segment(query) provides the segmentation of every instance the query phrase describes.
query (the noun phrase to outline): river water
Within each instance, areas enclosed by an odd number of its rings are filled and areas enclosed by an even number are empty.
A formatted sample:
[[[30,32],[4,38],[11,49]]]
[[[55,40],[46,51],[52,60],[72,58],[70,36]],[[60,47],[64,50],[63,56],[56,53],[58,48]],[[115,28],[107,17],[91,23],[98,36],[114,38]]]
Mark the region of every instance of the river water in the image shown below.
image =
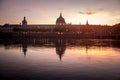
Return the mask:
[[[120,41],[108,40],[87,40],[69,39],[1,39],[0,42],[0,77],[2,80],[6,79],[11,80],[120,80]]]

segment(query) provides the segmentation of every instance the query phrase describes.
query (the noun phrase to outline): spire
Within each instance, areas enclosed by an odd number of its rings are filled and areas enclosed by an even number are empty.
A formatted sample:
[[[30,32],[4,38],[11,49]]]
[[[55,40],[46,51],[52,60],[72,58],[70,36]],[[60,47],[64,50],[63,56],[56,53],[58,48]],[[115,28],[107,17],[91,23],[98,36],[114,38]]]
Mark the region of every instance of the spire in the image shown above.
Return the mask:
[[[86,25],[90,25],[88,23],[88,19],[87,18]]]
[[[60,11],[60,17],[62,17],[62,13]]]

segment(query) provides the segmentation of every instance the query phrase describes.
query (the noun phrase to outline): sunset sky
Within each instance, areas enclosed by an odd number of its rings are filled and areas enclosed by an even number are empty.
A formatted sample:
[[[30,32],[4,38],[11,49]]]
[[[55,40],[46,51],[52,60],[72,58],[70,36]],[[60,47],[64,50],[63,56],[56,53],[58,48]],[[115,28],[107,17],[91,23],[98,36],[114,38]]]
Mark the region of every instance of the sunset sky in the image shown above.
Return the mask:
[[[29,25],[30,24],[55,24],[56,19],[59,17],[60,12],[62,12],[63,16],[65,19],[66,23],[79,24],[85,24],[87,19],[88,19],[89,24],[93,24],[112,25],[120,22],[120,0],[0,0],[0,25],[2,25],[6,23],[13,24],[20,24],[20,23],[23,19],[24,16],[26,16]]]

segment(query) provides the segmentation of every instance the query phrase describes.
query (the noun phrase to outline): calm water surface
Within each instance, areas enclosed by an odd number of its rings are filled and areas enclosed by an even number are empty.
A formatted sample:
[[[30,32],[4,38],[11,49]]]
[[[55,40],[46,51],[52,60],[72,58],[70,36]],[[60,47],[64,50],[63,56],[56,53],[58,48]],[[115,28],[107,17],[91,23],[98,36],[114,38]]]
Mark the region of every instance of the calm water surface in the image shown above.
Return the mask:
[[[112,40],[75,40],[51,39],[34,39],[30,40],[26,39],[1,39],[0,42],[0,78],[4,79],[15,80],[120,80],[120,47],[119,45],[120,41],[117,42]]]

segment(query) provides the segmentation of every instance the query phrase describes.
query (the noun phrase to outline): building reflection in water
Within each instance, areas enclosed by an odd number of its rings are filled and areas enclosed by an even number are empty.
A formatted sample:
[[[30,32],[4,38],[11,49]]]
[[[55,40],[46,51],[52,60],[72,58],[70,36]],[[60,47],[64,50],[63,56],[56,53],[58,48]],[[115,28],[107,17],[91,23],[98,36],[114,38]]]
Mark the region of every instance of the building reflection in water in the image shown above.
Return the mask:
[[[56,39],[55,44],[56,49],[56,53],[59,57],[60,61],[62,60],[62,56],[64,55],[66,47],[66,40],[62,39]]]
[[[49,47],[53,47],[53,45],[56,49],[56,53],[59,57],[59,58],[61,62],[63,55],[65,54],[66,46],[67,43],[67,46],[73,45],[76,46],[85,46],[86,50],[86,55],[88,52],[89,47],[96,45],[98,45],[99,48],[101,44],[101,46],[107,46],[105,47],[109,46],[116,47],[120,47],[120,41],[116,42],[118,41],[110,41],[112,42],[108,41],[103,41],[101,42],[97,41],[97,42],[95,41],[83,40],[67,39],[60,39],[62,38],[54,39],[45,39],[47,38],[43,39],[33,39],[24,38],[20,39],[4,39],[2,40],[1,38],[0,43],[0,45],[3,44],[6,50],[7,49],[11,49],[13,47],[21,47],[19,48],[23,50],[22,51],[25,57],[27,55],[28,47],[28,46],[39,47],[46,46],[47,48],[49,44]],[[47,45],[47,46],[45,45],[46,43]]]
[[[52,40],[52,43],[55,45],[55,48],[56,48],[56,54],[58,55],[61,62],[62,56],[64,55],[65,52],[65,49],[66,49],[66,40],[63,39],[55,39],[55,40]],[[28,46],[30,43],[29,43],[29,40],[23,39],[21,40],[21,44],[22,46],[21,47],[22,47],[22,51],[25,57],[27,55],[27,48],[28,48]],[[39,42],[42,46],[43,44],[50,44],[51,40],[47,40],[47,39],[41,39],[41,40],[35,39],[33,40],[35,44],[35,45],[39,45]],[[41,41],[43,44],[41,44]],[[32,41],[31,42],[32,42]],[[39,41],[40,41],[40,42]],[[28,43],[29,43],[29,44]]]
[[[61,62],[62,57],[65,52],[66,44],[66,40],[62,39],[54,39],[56,40],[52,40],[52,42],[55,46],[56,50],[56,54],[60,57],[59,58]],[[25,39],[23,39],[21,40],[22,50],[25,57],[27,55],[27,51],[28,43],[29,41]],[[41,45],[46,44],[50,44],[50,40],[45,39],[41,39],[39,43],[38,39],[34,39],[34,43],[37,45],[42,42],[43,44]]]
[[[28,47],[27,42],[27,40],[23,40],[22,43],[22,50],[24,54],[24,56],[26,56],[27,50],[27,45]]]

